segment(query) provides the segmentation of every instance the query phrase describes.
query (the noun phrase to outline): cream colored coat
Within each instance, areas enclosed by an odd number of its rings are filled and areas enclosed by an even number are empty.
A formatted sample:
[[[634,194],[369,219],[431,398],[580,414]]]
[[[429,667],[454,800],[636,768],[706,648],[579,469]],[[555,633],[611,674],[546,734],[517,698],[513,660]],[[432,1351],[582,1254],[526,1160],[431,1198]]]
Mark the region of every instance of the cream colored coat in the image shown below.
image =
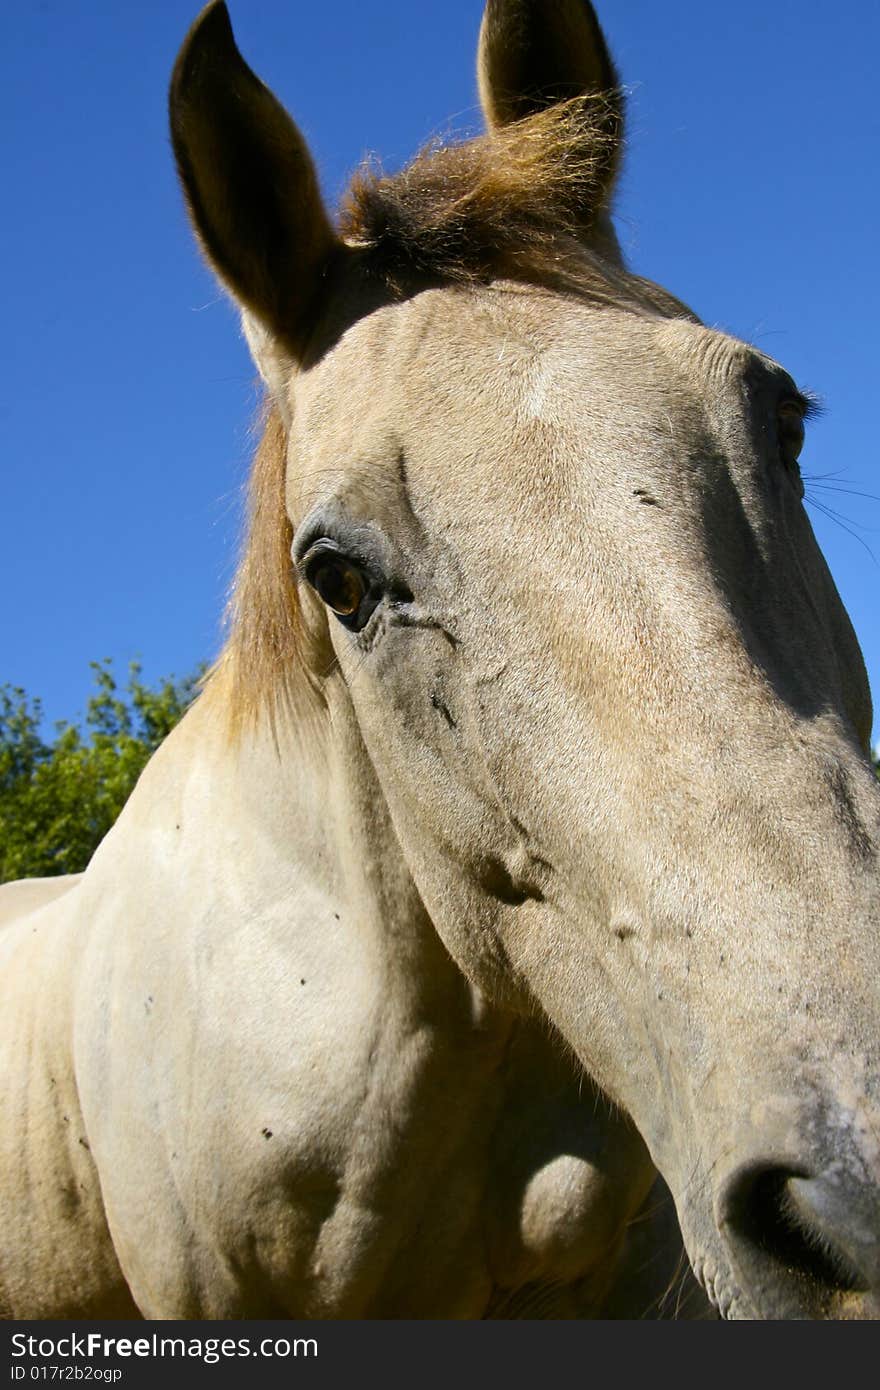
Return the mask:
[[[284,502],[261,483],[230,650],[204,694],[152,762],[82,879],[5,888],[0,974],[4,1090],[0,1150],[0,1298],[12,1316],[310,1317],[656,1314],[668,1274],[669,1228],[656,1231],[655,1266],[639,1276],[653,1223],[630,1227],[660,1171],[671,1189],[691,1263],[715,1304],[728,1316],[877,1316],[880,1279],[878,791],[865,751],[871,711],[861,656],[803,511],[796,461],[805,403],[780,365],[716,332],[619,267],[605,214],[620,131],[613,101],[584,134],[593,182],[577,207],[587,288],[564,293],[547,270],[456,279],[421,267],[411,283],[358,279],[374,248],[340,242],[322,210],[302,137],[236,53],[224,6],[212,4],[188,36],[172,86],[172,126],[181,174],[202,244],[245,311],[246,330],[274,402],[262,468],[285,483]],[[482,32],[481,84],[501,176],[511,185],[521,131],[545,130],[529,92],[608,89],[615,76],[589,5],[491,0]],[[256,177],[262,169],[272,186],[254,212]]]

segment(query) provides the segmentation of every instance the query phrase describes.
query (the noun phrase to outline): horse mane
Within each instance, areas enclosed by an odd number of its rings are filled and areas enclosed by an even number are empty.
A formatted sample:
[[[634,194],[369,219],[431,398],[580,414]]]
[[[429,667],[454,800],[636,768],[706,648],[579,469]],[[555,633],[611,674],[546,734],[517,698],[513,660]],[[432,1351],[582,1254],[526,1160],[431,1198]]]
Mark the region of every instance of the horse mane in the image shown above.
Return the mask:
[[[685,307],[664,290],[625,271],[611,233],[606,208],[609,167],[615,157],[614,93],[584,95],[555,103],[529,116],[462,143],[433,142],[402,170],[387,177],[369,166],[356,174],[342,200],[339,220],[342,237],[364,248],[366,273],[381,280],[392,294],[408,294],[414,282],[470,285],[504,279],[534,284],[618,308],[693,317]]]
[[[369,166],[356,174],[341,204],[340,229],[346,239],[369,247],[368,266],[392,288],[417,276],[463,284],[497,278],[551,281],[578,265],[593,222],[602,211],[603,193],[614,143],[607,127],[609,97],[583,96],[549,106],[525,119],[490,130],[482,137],[459,143],[433,142],[401,171],[387,177]]]
[[[235,736],[257,723],[259,716],[265,712],[274,731],[279,712],[293,704],[299,691],[312,688],[306,663],[301,659],[304,642],[300,605],[292,571],[290,551],[294,532],[285,505],[286,435],[279,413],[267,401],[262,408],[262,430],[248,480],[245,536],[225,615],[227,637],[219,658],[206,675],[206,692],[223,696],[231,734]]]
[[[693,318],[692,313],[665,290],[628,272],[604,246],[600,222],[613,138],[608,117],[611,95],[574,97],[464,143],[431,145],[396,175],[367,168],[356,174],[340,202],[339,235],[361,250],[365,273],[383,284],[392,298],[402,298],[420,284],[476,285],[499,279],[527,283],[625,311]],[[236,734],[266,713],[274,731],[280,711],[315,712],[321,705],[321,679],[312,670],[290,558],[293,530],[285,506],[286,436],[277,410],[264,406],[262,435],[250,474],[246,535],[227,610],[228,639],[208,679],[223,689],[231,730]]]

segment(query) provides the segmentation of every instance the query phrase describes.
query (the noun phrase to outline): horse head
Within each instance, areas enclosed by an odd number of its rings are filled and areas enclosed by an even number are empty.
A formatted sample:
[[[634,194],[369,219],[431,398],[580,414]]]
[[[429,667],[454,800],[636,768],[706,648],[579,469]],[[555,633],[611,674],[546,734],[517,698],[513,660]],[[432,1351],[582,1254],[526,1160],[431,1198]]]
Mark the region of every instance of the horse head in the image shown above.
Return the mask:
[[[860,648],[806,518],[799,465],[811,404],[779,362],[701,322],[673,296],[624,268],[609,216],[625,118],[620,86],[592,8],[583,0],[488,0],[477,61],[487,133],[475,141],[426,153],[399,174],[356,179],[336,224],[324,208],[309,151],[294,122],[238,55],[224,4],[210,4],[191,30],[176,66],[170,99],[174,148],[193,222],[206,256],[236,301],[272,407],[224,672],[239,718],[296,719],[326,743],[349,741],[352,780],[382,803],[435,931],[468,980],[500,1007],[546,1019],[593,1081],[633,1119],[672,1192],[693,1267],[724,1314],[745,1317],[876,1317],[880,1312],[880,794],[867,752],[872,708]]]

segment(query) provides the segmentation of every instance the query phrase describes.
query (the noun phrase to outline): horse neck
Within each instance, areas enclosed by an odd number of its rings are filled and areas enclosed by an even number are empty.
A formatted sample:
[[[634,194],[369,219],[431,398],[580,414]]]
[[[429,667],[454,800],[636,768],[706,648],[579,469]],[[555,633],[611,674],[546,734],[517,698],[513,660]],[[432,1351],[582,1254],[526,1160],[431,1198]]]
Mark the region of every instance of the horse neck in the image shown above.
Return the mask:
[[[199,755],[208,766],[207,796],[226,821],[221,841],[240,843],[244,849],[241,890],[255,902],[289,896],[293,931],[323,931],[322,918],[334,930],[357,933],[360,945],[369,940],[381,958],[383,987],[401,1003],[422,1010],[482,1010],[482,1005],[440,941],[410,873],[343,682],[328,686],[328,704],[317,723],[286,716],[260,722],[234,742],[216,732],[224,724],[210,688],[187,717],[190,749],[210,730],[209,742]]]

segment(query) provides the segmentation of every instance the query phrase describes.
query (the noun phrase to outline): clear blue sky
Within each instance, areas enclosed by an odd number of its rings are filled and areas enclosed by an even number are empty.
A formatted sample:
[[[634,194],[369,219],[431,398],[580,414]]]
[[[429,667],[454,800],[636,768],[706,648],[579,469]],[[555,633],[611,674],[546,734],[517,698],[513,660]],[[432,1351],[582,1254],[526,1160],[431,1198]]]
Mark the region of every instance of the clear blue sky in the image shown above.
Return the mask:
[[[84,708],[93,657],[142,658],[147,676],[184,673],[218,649],[219,619],[234,560],[257,388],[233,312],[199,262],[183,215],[166,134],[165,93],[173,56],[199,5],[186,0],[17,1],[4,8],[0,90],[5,215],[0,223],[6,325],[0,403],[3,478],[0,677],[42,697],[48,718],[74,717]],[[826,401],[827,415],[811,426],[804,472],[833,476],[845,493],[813,489],[880,558],[880,505],[853,493],[880,493],[877,459],[878,301],[878,113],[876,67],[880,43],[880,8],[875,1],[741,0],[735,7],[698,0],[604,0],[599,11],[624,80],[631,87],[629,151],[618,203],[618,227],[633,268],[669,287],[708,322],[756,342]],[[288,106],[311,142],[329,200],[368,150],[395,167],[439,129],[478,127],[473,66],[482,0],[334,0],[230,0],[233,21],[243,54]],[[864,648],[876,701],[880,705],[880,567],[857,538],[814,509],[814,525]]]

